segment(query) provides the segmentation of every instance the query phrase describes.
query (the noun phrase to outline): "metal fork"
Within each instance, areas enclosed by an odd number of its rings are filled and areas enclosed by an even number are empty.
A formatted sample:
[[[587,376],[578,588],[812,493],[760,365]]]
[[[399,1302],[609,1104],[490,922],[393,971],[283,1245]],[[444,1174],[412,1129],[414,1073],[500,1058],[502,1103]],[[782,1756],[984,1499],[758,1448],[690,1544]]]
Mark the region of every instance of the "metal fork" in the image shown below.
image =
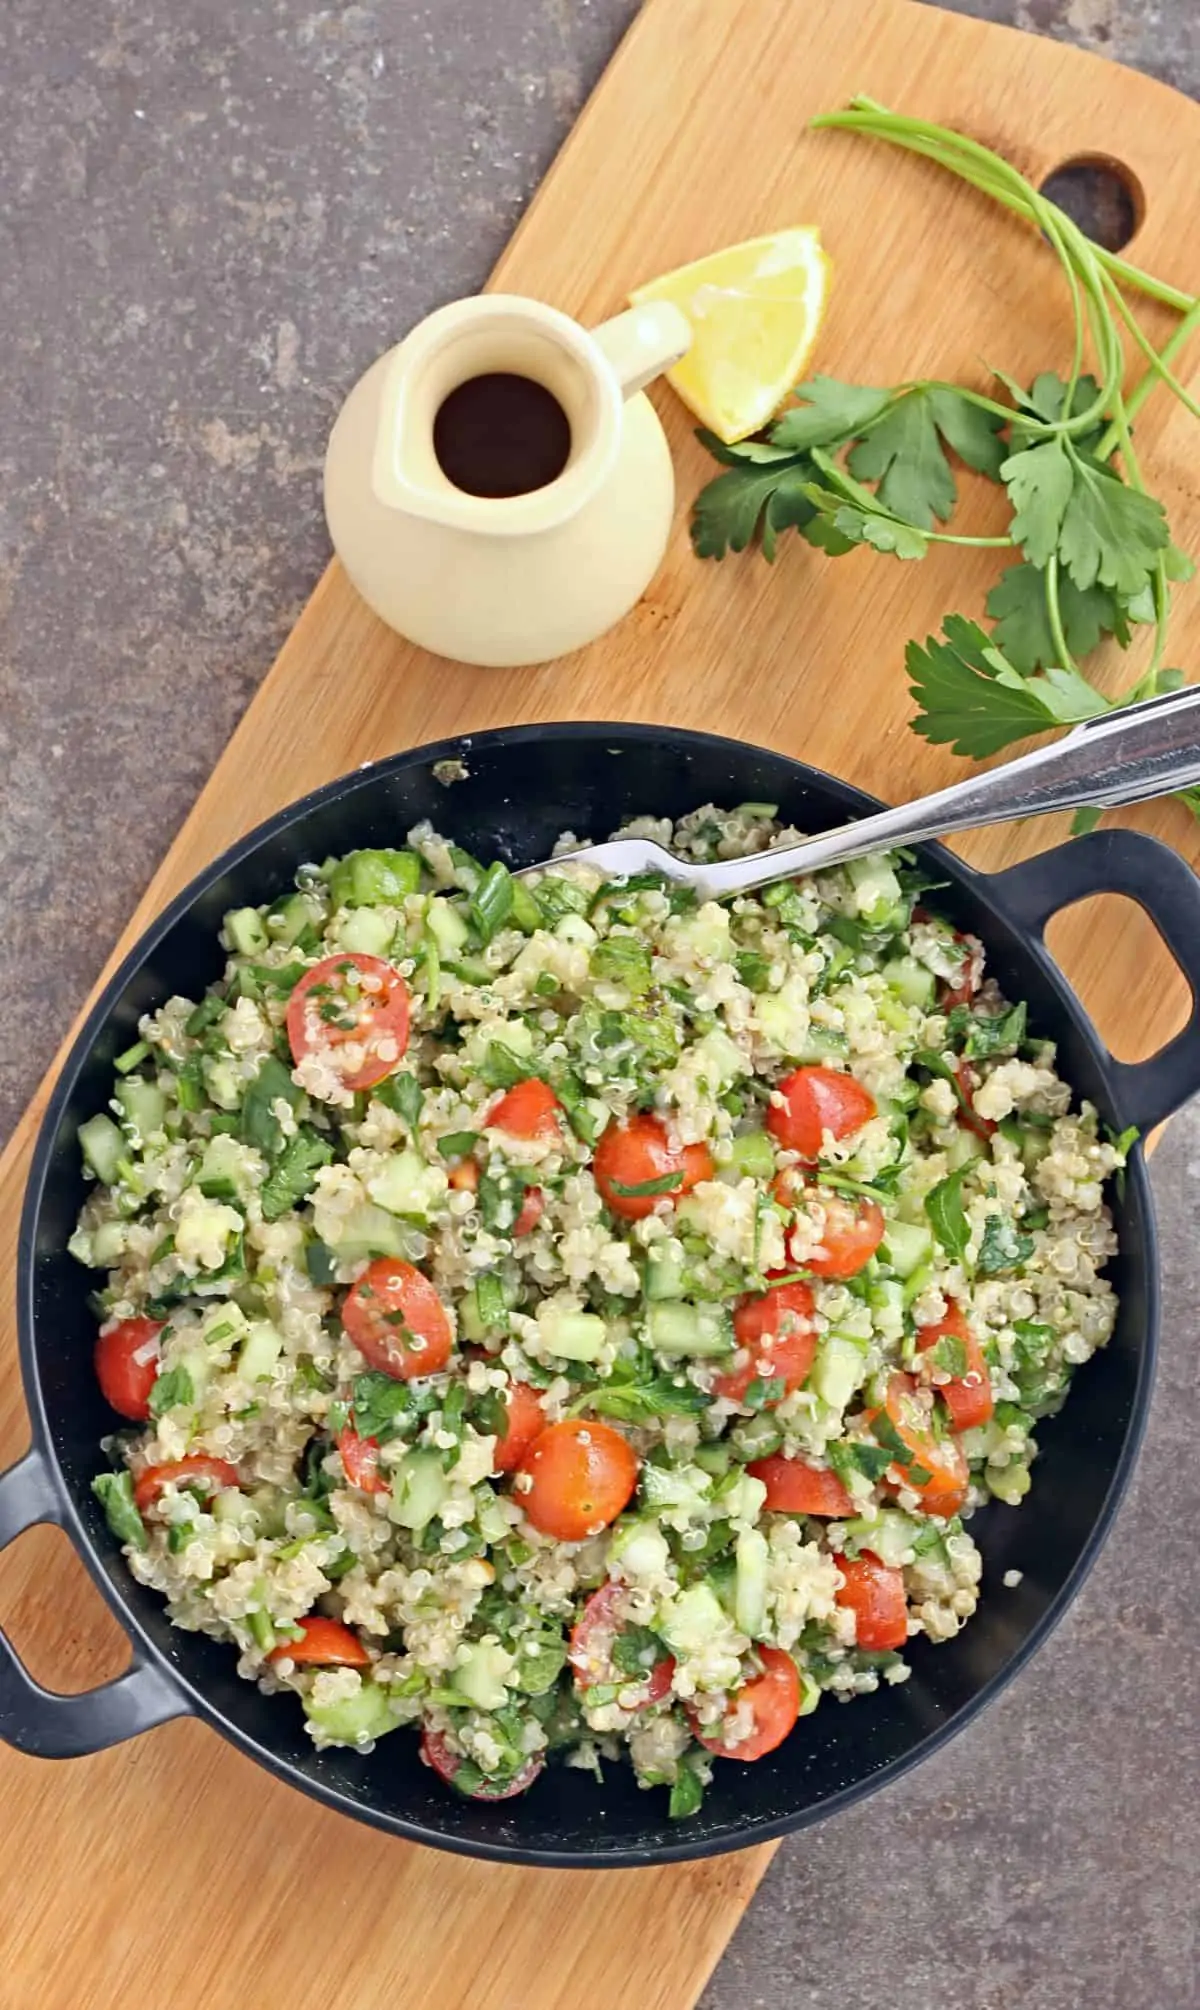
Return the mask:
[[[1060,741],[903,806],[888,809],[796,844],[726,861],[695,863],[679,858],[651,839],[623,838],[582,847],[523,870],[529,872],[569,862],[592,866],[613,879],[649,872],[694,888],[700,899],[718,899],[880,851],[992,823],[1093,805],[1108,808],[1146,800],[1200,783],[1200,685],[1084,722]]]

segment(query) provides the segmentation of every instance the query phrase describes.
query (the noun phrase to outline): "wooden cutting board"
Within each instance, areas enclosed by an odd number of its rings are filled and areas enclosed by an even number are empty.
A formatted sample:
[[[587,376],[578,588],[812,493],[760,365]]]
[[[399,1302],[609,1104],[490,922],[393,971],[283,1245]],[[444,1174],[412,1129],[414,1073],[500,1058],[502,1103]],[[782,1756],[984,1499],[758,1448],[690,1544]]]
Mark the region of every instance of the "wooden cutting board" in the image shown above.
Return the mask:
[[[1037,240],[932,167],[841,135],[806,135],[806,119],[863,89],[892,105],[967,128],[1038,178],[1072,155],[1119,154],[1145,193],[1145,218],[1132,255],[1181,287],[1200,280],[1186,250],[1200,241],[1200,109],[1156,83],[1053,43],[892,0],[649,0],[502,260],[495,280],[595,321],[619,307],[629,286],[709,249],[787,223],[819,221],[838,270],[820,366],[862,382],[891,382],[923,373],[984,380],[984,358],[1025,377],[1062,359],[1067,330],[1060,284]],[[291,2010],[553,2010],[599,2000],[610,2010],[681,2010],[693,2003],[772,1855],[769,1847],[691,1866],[592,1875],[491,1867],[403,1845],[322,1810],[266,1776],[199,1724],[178,1722],[108,1754],[55,1766],[0,1750],[2,1938],[0,2010],[104,2010],[139,1998],[228,2010],[286,2002]],[[687,545],[686,504],[711,467],[669,391],[655,390],[677,454],[680,501],[673,547],[644,601],[615,633],[579,656],[536,671],[478,671],[427,658],[382,628],[331,566],[117,947],[120,955],[166,899],[219,849],[278,806],[354,765],[447,733],[536,718],[625,717],[707,727],[781,747],[897,801],[963,772],[909,733],[901,648],[952,609],[976,612],[994,571],[990,556],[941,552],[917,566],[862,554],[830,564],[796,541],[771,569],[757,556],[700,565]],[[64,1689],[88,1688],[122,1665],[121,1636],[61,1536],[43,1529],[23,1538],[0,1562],[0,1614],[35,1675]],[[1127,908],[1104,933],[1078,909],[1055,944],[1121,1054],[1147,1053],[1183,1018],[1184,988],[1138,911]],[[1185,547],[1200,551],[1195,427],[1176,404],[1159,396],[1139,427],[1143,456]],[[26,1438],[10,1291],[0,1306],[0,1464],[18,1455]],[[9,1276],[21,1193],[43,1090],[0,1163],[0,1233]],[[976,862],[1005,863],[1061,835],[1044,824],[975,839],[965,848]],[[1200,660],[1200,586],[1182,593],[1170,660]],[[1171,804],[1135,818],[1198,858],[1197,831]],[[1161,341],[1171,318],[1147,317]]]

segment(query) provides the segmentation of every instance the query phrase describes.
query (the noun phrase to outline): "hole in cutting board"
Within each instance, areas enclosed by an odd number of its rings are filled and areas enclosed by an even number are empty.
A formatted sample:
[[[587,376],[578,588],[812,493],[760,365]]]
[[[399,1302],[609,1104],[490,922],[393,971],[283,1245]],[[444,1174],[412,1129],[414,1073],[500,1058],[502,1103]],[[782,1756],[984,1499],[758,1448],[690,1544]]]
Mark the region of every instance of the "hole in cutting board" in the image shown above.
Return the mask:
[[[1046,945],[1063,970],[1115,1058],[1134,1063],[1154,1053],[1186,1025],[1191,1007],[1189,987],[1146,911],[1125,896],[1107,894],[1084,899],[1057,913],[1046,927]]]
[[[45,1523],[28,1530],[0,1554],[0,1621],[22,1663],[35,1681],[58,1694],[80,1694],[118,1676],[130,1660],[130,1642],[92,1584],[63,1530]]]
[[[1146,205],[1144,191],[1136,175],[1123,162],[1112,157],[1098,154],[1074,156],[1060,164],[1042,181],[1039,192],[1065,212],[1093,242],[1114,253],[1123,249],[1131,240],[1145,219]]]

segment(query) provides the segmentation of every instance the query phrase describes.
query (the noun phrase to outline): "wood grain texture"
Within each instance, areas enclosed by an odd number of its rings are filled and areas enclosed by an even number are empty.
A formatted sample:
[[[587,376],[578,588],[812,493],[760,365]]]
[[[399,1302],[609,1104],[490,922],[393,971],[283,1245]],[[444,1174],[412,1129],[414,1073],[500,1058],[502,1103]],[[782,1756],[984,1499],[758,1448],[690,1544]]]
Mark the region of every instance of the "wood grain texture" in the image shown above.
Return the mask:
[[[499,266],[494,280],[596,321],[619,306],[630,285],[708,249],[786,223],[819,220],[838,271],[820,364],[859,381],[889,382],[924,372],[985,382],[985,358],[1025,377],[1064,356],[1065,306],[1048,258],[1033,236],[929,166],[844,136],[806,134],[806,119],[864,89],[895,106],[967,127],[1037,178],[1074,153],[1119,154],[1144,188],[1147,217],[1130,254],[1182,287],[1194,282],[1186,249],[1200,240],[1200,111],[1160,85],[1064,47],[891,0],[649,0]],[[405,1846],[340,1819],[272,1781],[199,1725],[180,1722],[109,1754],[58,1767],[0,1752],[5,1819],[0,1845],[0,2008],[109,2010],[153,1973],[156,2002],[396,2010],[553,2010],[602,1997],[609,2010],[681,2010],[694,2001],[771,1855],[764,1849],[694,1866],[590,1876],[488,1867]],[[576,657],[537,671],[478,671],[424,657],[381,627],[331,566],[113,954],[123,954],[154,911],[221,847],[287,800],[360,763],[447,733],[539,718],[622,717],[711,728],[780,747],[895,800],[953,779],[961,766],[910,735],[901,646],[953,609],[976,613],[995,570],[991,556],[942,550],[917,567],[863,554],[831,565],[796,541],[771,569],[757,556],[700,566],[687,545],[687,502],[711,468],[674,399],[656,390],[677,457],[680,505],[669,558],[642,603],[614,634]],[[122,1664],[122,1639],[64,1541],[43,1529],[0,1559],[0,1614],[35,1673],[63,1688],[86,1688]],[[1054,946],[1107,1032],[1127,1055],[1151,1050],[1182,1016],[1184,988],[1140,913],[1123,911],[1118,931],[1075,916],[1059,927]],[[1200,550],[1192,421],[1159,396],[1139,427],[1143,456],[1186,548]],[[0,1463],[18,1454],[25,1439],[10,1290],[0,1306]],[[0,1162],[0,1228],[10,1276],[20,1195],[44,1089]],[[1000,864],[1046,846],[1062,833],[1045,823],[973,838],[964,848],[975,863]],[[1168,804],[1131,819],[1200,857],[1193,825]],[[1181,595],[1172,659],[1187,664],[1200,646],[1200,592]],[[976,484],[981,529],[998,501]],[[1159,338],[1170,320],[1146,315]]]

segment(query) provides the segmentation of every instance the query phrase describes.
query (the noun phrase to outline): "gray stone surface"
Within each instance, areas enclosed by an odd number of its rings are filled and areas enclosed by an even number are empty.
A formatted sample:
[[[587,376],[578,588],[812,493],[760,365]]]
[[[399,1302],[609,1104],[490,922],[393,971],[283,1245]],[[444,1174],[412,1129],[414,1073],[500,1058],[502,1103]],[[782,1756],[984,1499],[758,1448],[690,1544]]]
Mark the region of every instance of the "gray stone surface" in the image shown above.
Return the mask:
[[[438,0],[302,7],[280,0],[7,0],[0,16],[0,986],[8,1037],[0,1051],[0,1137],[6,1134],[116,934],[297,613],[326,555],[316,482],[325,433],[341,396],[367,361],[433,304],[479,285],[634,8],[634,0]],[[751,2010],[779,2003],[854,2010],[1074,2010],[1183,2010],[1197,2000],[1193,1941],[1196,1867],[1194,1529],[1182,1507],[1194,1455],[1195,1261],[1192,1225],[1200,1123],[1180,1123],[1156,1163],[1167,1263],[1167,1360],[1138,1481],[1099,1568],[1052,1644],[978,1727],[890,1793],[786,1846],[704,1998],[704,2010]],[[1083,43],[1200,94],[1200,11],[1193,0],[959,0],[960,10]]]

